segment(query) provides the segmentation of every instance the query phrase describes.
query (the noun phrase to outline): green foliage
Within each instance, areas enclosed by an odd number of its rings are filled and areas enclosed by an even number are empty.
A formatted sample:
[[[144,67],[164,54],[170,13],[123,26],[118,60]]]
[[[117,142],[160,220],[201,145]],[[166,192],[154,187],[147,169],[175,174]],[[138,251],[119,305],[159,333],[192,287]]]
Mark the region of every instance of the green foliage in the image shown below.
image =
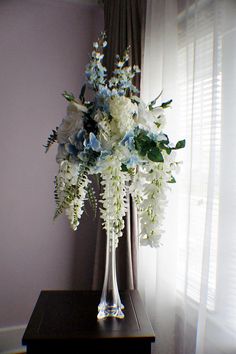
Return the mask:
[[[162,154],[160,150],[156,145],[155,147],[153,147],[149,150],[147,155],[150,160],[154,162],[164,162],[164,159]]]
[[[169,183],[176,183],[176,180],[172,175],[171,178],[168,182]]]
[[[170,155],[170,154],[172,150],[172,149],[169,145],[169,139],[167,135],[165,134],[164,134],[166,138],[166,139],[159,142],[158,147],[159,145],[160,150],[165,150],[168,155]]]
[[[68,183],[63,187],[63,191],[60,190],[60,181],[58,175],[55,179],[55,187],[54,194],[56,205],[56,210],[54,215],[54,219],[64,212],[63,211],[69,207],[72,201],[76,198],[80,199],[81,197],[80,193],[80,189],[83,185],[88,175],[90,168],[95,162],[97,153],[92,151],[87,161],[80,163],[80,169],[77,177],[77,181],[75,185]],[[90,201],[92,206],[95,209],[97,209],[97,204],[95,195],[94,191],[90,189],[89,182],[87,188],[88,197]]]
[[[58,186],[59,185],[58,180],[55,184],[55,188],[54,192],[55,200],[57,205],[56,210],[54,215],[54,219],[55,219],[61,214],[62,214],[65,209],[69,207],[70,203],[73,201],[76,196],[76,186],[68,184],[66,185],[63,191],[64,196],[62,200],[60,200]]]
[[[164,162],[164,160],[162,152],[164,150],[169,156],[172,150],[175,150],[180,149],[185,147],[185,140],[179,140],[175,146],[176,147],[170,147],[169,144],[169,140],[168,136],[164,133],[164,139],[160,141],[156,142],[150,138],[144,130],[141,130],[134,139],[135,147],[141,157],[143,157],[147,156],[149,160],[153,161],[154,162]],[[125,169],[122,165],[122,170],[125,171]]]
[[[140,132],[134,139],[135,143],[135,147],[139,154],[139,155],[143,157],[147,155],[147,154],[152,148],[156,147],[156,143],[150,138],[147,136],[146,132],[142,131],[140,131]]]
[[[146,132],[142,131],[134,138],[135,143],[135,147],[137,150],[140,156],[144,157],[147,156],[151,161],[156,162],[164,162],[164,159],[159,146],[157,146],[157,143],[149,137],[147,136]]]
[[[161,93],[152,101],[150,103],[148,107],[149,107],[149,110],[152,110],[158,107],[160,107],[164,109],[169,108],[172,102],[172,99],[168,100],[169,101],[164,102],[159,106],[155,107],[155,105],[157,101],[160,97],[161,96],[163,91],[161,91]]]
[[[178,141],[174,149],[180,149],[185,147],[186,143],[185,139],[183,140]]]
[[[55,130],[52,130],[52,132],[48,138],[47,141],[46,145],[43,145],[43,147],[45,148],[45,152],[46,154],[49,149],[53,144],[53,143],[57,141],[57,134],[58,128],[57,126]]]
[[[158,96],[152,101],[150,103],[148,107],[149,107],[149,110],[153,110],[156,103],[158,99],[159,99],[163,92],[163,89]]]
[[[74,97],[73,93],[69,93],[66,91],[64,91],[62,95],[66,100],[70,102],[75,101],[75,95]]]
[[[171,99],[167,101],[162,103],[161,108],[165,109],[170,107],[171,103],[172,103],[172,99]]]
[[[65,209],[69,207],[71,203],[77,196],[78,200],[81,197],[79,191],[84,182],[87,177],[89,169],[89,165],[81,164],[81,168],[79,172],[77,177],[77,181],[76,185],[73,185],[69,183],[64,186],[63,191],[63,196],[60,190],[60,182],[58,181],[58,177],[56,177],[54,194],[56,205],[56,210],[54,215],[54,219],[55,219],[61,214],[62,214]]]
[[[121,171],[124,172],[128,172],[128,169],[126,165],[122,163],[121,166]]]
[[[172,150],[172,148],[168,146],[169,145],[163,142],[161,142],[159,143],[159,147],[161,150],[165,150],[168,155],[170,155],[170,154]]]

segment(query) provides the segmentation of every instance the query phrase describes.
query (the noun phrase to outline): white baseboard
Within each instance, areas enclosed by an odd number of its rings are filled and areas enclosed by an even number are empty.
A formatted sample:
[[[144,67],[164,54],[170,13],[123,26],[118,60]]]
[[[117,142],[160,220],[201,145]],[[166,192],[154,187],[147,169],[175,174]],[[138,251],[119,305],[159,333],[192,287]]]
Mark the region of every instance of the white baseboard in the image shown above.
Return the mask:
[[[0,352],[2,354],[20,354],[24,353],[22,354],[26,353],[26,347],[21,347],[17,349],[13,349],[9,351],[6,351]]]
[[[26,325],[21,325],[19,326],[14,326],[10,327],[0,328],[0,354],[4,354],[17,353],[24,351],[25,351],[25,347],[23,347],[21,343],[24,332],[26,328]]]

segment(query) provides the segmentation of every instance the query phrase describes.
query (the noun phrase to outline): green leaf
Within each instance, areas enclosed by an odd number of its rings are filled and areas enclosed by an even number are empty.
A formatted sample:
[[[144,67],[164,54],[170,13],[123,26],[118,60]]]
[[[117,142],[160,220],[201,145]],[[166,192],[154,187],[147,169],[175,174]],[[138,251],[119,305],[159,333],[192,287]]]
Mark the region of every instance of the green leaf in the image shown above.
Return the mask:
[[[163,146],[163,148],[167,153],[169,156],[172,150],[171,148],[167,146]]]
[[[141,156],[146,156],[146,155],[150,149],[156,146],[156,143],[151,139],[147,136],[145,132],[142,132],[138,134],[139,135],[135,137],[135,147],[138,152]]]
[[[151,148],[147,145],[144,144],[140,145],[140,146],[138,150],[138,153],[142,156],[146,156],[146,155],[150,149]]]
[[[46,145],[43,145],[43,146],[45,149],[45,153],[47,152],[52,145],[53,143],[57,141],[57,135],[58,127],[55,128],[57,129],[53,129],[52,132],[48,138],[47,141]]]
[[[172,175],[171,178],[168,182],[169,183],[176,183],[176,181],[174,177]]]
[[[122,163],[121,166],[121,171],[124,172],[128,172],[128,169],[126,165]]]
[[[160,149],[161,150],[165,150],[168,155],[170,155],[170,154],[172,150],[172,148],[168,146],[168,143],[166,143],[163,141],[161,141],[158,145],[158,146]],[[169,143],[169,140],[168,141]]]
[[[163,142],[165,144],[169,144],[169,139],[167,134],[163,134],[165,137],[166,138],[160,141]]]
[[[157,100],[159,99],[163,92],[163,89],[158,96],[152,101],[151,101],[149,105],[149,109],[152,110],[154,106],[155,105]]]
[[[60,196],[61,192],[60,190],[60,186],[58,182],[58,177],[55,178],[55,186],[54,195],[56,204],[56,208],[54,216],[54,220],[61,214],[62,214],[65,209],[69,207],[70,204],[77,196],[78,200],[81,196],[80,193],[80,189],[84,181],[84,180],[88,174],[89,169],[92,163],[92,157],[90,162],[90,160],[85,163],[81,164],[80,169],[77,176],[77,183],[76,185],[72,185],[69,183],[66,184],[63,190],[63,195],[61,199]]]
[[[171,103],[172,103],[172,99],[171,99],[167,101],[162,103],[161,107],[164,109],[170,107]]]
[[[162,154],[159,148],[155,146],[156,147],[151,148],[148,153],[147,155],[150,160],[154,162],[164,162],[164,159]]]
[[[70,102],[75,100],[75,95],[74,97],[73,93],[69,93],[66,91],[64,91],[62,95],[66,100]]]
[[[186,143],[185,139],[183,140],[178,141],[175,147],[175,149],[180,149],[185,147],[185,143]]]

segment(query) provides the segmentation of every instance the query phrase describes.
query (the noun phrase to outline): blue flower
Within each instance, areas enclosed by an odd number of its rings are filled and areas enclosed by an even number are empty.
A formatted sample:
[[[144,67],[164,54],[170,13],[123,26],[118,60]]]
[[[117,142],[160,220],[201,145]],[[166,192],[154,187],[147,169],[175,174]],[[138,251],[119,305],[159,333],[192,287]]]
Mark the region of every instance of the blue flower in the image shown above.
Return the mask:
[[[72,144],[65,144],[65,148],[67,152],[71,155],[75,157],[77,157],[78,153],[78,149]]]
[[[95,103],[96,107],[103,111],[107,113],[109,112],[109,99],[111,95],[111,90],[110,92],[109,88],[99,85],[99,91],[97,95],[95,97]]]
[[[89,80],[91,76],[91,72],[89,71],[85,71],[85,77]]]
[[[125,90],[123,89],[119,89],[118,92],[119,97],[120,96],[124,96],[125,94]]]
[[[139,164],[139,160],[137,156],[131,156],[127,162],[126,161],[126,166],[128,169],[133,168],[134,168]]]
[[[131,130],[130,132],[126,133],[122,140],[121,140],[120,144],[124,146],[127,146],[128,147],[130,151],[135,149],[134,140],[134,134]]]
[[[107,156],[112,155],[112,152],[107,150],[105,150],[101,151],[101,153],[99,159],[100,160],[105,160]]]
[[[86,149],[92,149],[93,151],[100,152],[101,150],[101,145],[99,141],[96,137],[94,133],[90,132],[89,136],[89,140],[88,141],[84,141],[84,145]]]

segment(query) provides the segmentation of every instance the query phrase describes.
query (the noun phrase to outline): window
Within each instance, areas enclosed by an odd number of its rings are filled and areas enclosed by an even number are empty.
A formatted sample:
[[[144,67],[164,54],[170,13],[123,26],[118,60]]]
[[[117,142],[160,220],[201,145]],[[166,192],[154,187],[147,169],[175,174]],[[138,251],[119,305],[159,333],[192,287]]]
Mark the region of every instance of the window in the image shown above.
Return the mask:
[[[178,28],[178,91],[179,111],[182,118],[182,128],[185,132],[187,143],[187,154],[186,158],[190,160],[191,170],[181,174],[184,192],[181,197],[181,207],[188,216],[187,221],[180,226],[179,235],[187,235],[180,240],[179,257],[180,271],[178,281],[178,290],[189,299],[199,303],[202,296],[207,296],[207,310],[214,310],[216,295],[218,225],[219,207],[219,181],[221,138],[221,86],[222,82],[221,67],[221,57],[222,47],[218,27],[222,24],[214,22],[216,7],[214,1],[202,1],[191,7],[188,13],[183,12],[179,15]],[[201,291],[203,281],[204,288],[208,284],[206,293]]]

